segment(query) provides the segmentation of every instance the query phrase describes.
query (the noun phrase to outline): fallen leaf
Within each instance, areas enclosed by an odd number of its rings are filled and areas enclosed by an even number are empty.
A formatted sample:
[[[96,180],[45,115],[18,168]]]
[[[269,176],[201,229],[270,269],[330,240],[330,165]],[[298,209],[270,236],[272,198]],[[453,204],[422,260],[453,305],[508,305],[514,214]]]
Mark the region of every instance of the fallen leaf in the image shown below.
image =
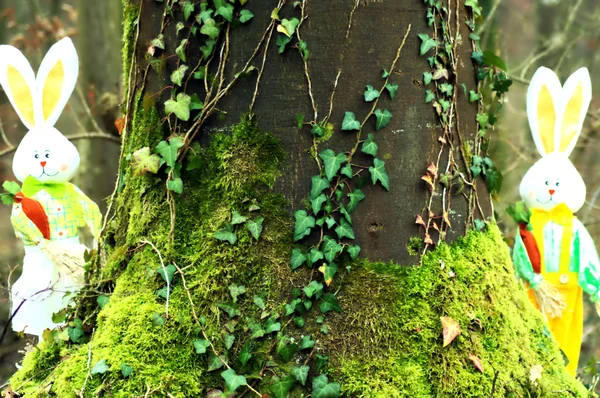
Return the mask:
[[[443,327],[443,347],[447,346],[461,333],[460,326],[457,321],[456,321],[450,317],[440,317],[441,322]]]
[[[469,358],[473,363],[476,368],[482,373],[484,373],[483,365],[482,364],[481,360],[477,356],[473,354],[469,354],[468,356]]]
[[[122,118],[117,118],[114,123],[114,124],[118,131],[119,135],[121,135],[123,130],[125,126],[125,119],[121,117]]]
[[[415,224],[422,225],[424,227],[426,227],[426,225],[421,215],[417,215],[416,218]]]
[[[433,162],[431,162],[427,169],[427,171],[431,173],[434,177],[437,177],[437,168]]]
[[[532,367],[530,371],[530,380],[533,384],[537,386],[537,380],[542,378],[543,366],[539,364],[537,364]]]
[[[431,191],[432,190],[434,189],[434,184],[432,178],[430,174],[427,174],[421,177],[421,179],[425,181],[428,185]]]

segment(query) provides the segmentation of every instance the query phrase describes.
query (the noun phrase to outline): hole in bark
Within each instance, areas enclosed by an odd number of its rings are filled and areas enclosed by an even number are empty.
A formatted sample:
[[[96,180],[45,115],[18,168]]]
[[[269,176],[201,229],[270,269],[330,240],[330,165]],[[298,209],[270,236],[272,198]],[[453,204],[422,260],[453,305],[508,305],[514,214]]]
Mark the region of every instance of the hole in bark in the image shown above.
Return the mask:
[[[372,221],[370,225],[367,227],[367,231],[370,233],[375,233],[381,231],[383,228],[383,224],[379,223],[375,221]]]

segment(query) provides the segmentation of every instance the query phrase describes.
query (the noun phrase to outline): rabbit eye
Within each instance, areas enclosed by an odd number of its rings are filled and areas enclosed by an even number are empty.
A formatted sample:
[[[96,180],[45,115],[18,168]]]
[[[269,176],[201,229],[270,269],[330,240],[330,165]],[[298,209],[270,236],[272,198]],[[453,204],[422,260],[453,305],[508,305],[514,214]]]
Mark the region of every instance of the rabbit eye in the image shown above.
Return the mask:
[[[35,159],[39,159],[39,154],[36,154],[34,155]]]
[[[549,186],[550,184],[548,180],[545,182],[545,185]]]
[[[46,159],[49,159],[50,158],[50,154],[48,153],[46,153],[45,156]]]
[[[556,187],[559,187],[560,183],[558,182],[556,182]]]

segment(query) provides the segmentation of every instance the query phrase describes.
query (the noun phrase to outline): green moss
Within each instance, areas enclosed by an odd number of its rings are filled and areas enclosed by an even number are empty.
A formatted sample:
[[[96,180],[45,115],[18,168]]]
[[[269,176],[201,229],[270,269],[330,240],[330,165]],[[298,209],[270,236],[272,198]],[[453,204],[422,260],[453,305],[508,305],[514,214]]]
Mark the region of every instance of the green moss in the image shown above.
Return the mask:
[[[129,0],[122,0],[123,10],[124,10],[123,31],[123,47],[122,51],[123,59],[123,64],[124,82],[128,82],[131,65],[133,57],[133,53],[136,33],[137,29],[137,22],[139,10],[139,7],[135,5]],[[124,97],[127,98],[127,92]]]
[[[330,327],[335,334],[326,338],[325,347],[329,347],[332,374],[341,384],[346,396],[359,397],[490,397],[496,370],[495,395],[505,397],[540,397],[563,396],[559,391],[571,390],[575,396],[586,397],[587,393],[581,384],[565,372],[562,357],[540,315],[529,302],[523,289],[514,277],[514,269],[498,228],[490,224],[486,232],[473,232],[452,246],[442,245],[425,257],[421,267],[400,267],[390,264],[359,262],[345,279],[344,286],[338,297],[345,313],[330,317]],[[442,347],[441,316],[448,316],[459,322],[462,333],[446,348]],[[529,371],[536,364],[544,365],[543,375],[536,386],[529,381]],[[483,361],[484,375],[476,370],[469,358],[469,353],[477,356]]]
[[[422,238],[420,237],[411,237],[408,242],[406,248],[408,253],[412,256],[416,256],[420,254],[424,246],[424,242]]]

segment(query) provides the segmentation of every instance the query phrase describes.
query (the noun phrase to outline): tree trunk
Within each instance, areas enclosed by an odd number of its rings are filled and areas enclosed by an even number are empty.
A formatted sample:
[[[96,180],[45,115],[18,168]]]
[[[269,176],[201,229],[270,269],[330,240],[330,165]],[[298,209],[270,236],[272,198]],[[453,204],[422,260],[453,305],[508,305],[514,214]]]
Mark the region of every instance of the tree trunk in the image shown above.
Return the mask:
[[[78,297],[67,330],[49,333],[39,349],[29,354],[10,384],[18,392],[64,396],[219,396],[220,392],[279,397],[311,397],[548,396],[563,390],[584,397],[585,389],[565,372],[560,354],[516,279],[507,249],[494,222],[483,224],[493,211],[483,181],[474,181],[470,166],[483,147],[476,115],[481,105],[469,102],[468,91],[478,92],[468,25],[474,8],[460,1],[438,6],[435,1],[296,1],[253,0],[232,12],[225,1],[192,2],[125,1],[124,66],[128,83],[127,106],[118,188],[110,203],[100,253],[89,270],[90,287]],[[542,379],[530,379],[530,373],[536,364],[545,367]],[[219,35],[212,53],[206,42],[210,34]],[[278,51],[288,34],[293,38],[281,56]]]

